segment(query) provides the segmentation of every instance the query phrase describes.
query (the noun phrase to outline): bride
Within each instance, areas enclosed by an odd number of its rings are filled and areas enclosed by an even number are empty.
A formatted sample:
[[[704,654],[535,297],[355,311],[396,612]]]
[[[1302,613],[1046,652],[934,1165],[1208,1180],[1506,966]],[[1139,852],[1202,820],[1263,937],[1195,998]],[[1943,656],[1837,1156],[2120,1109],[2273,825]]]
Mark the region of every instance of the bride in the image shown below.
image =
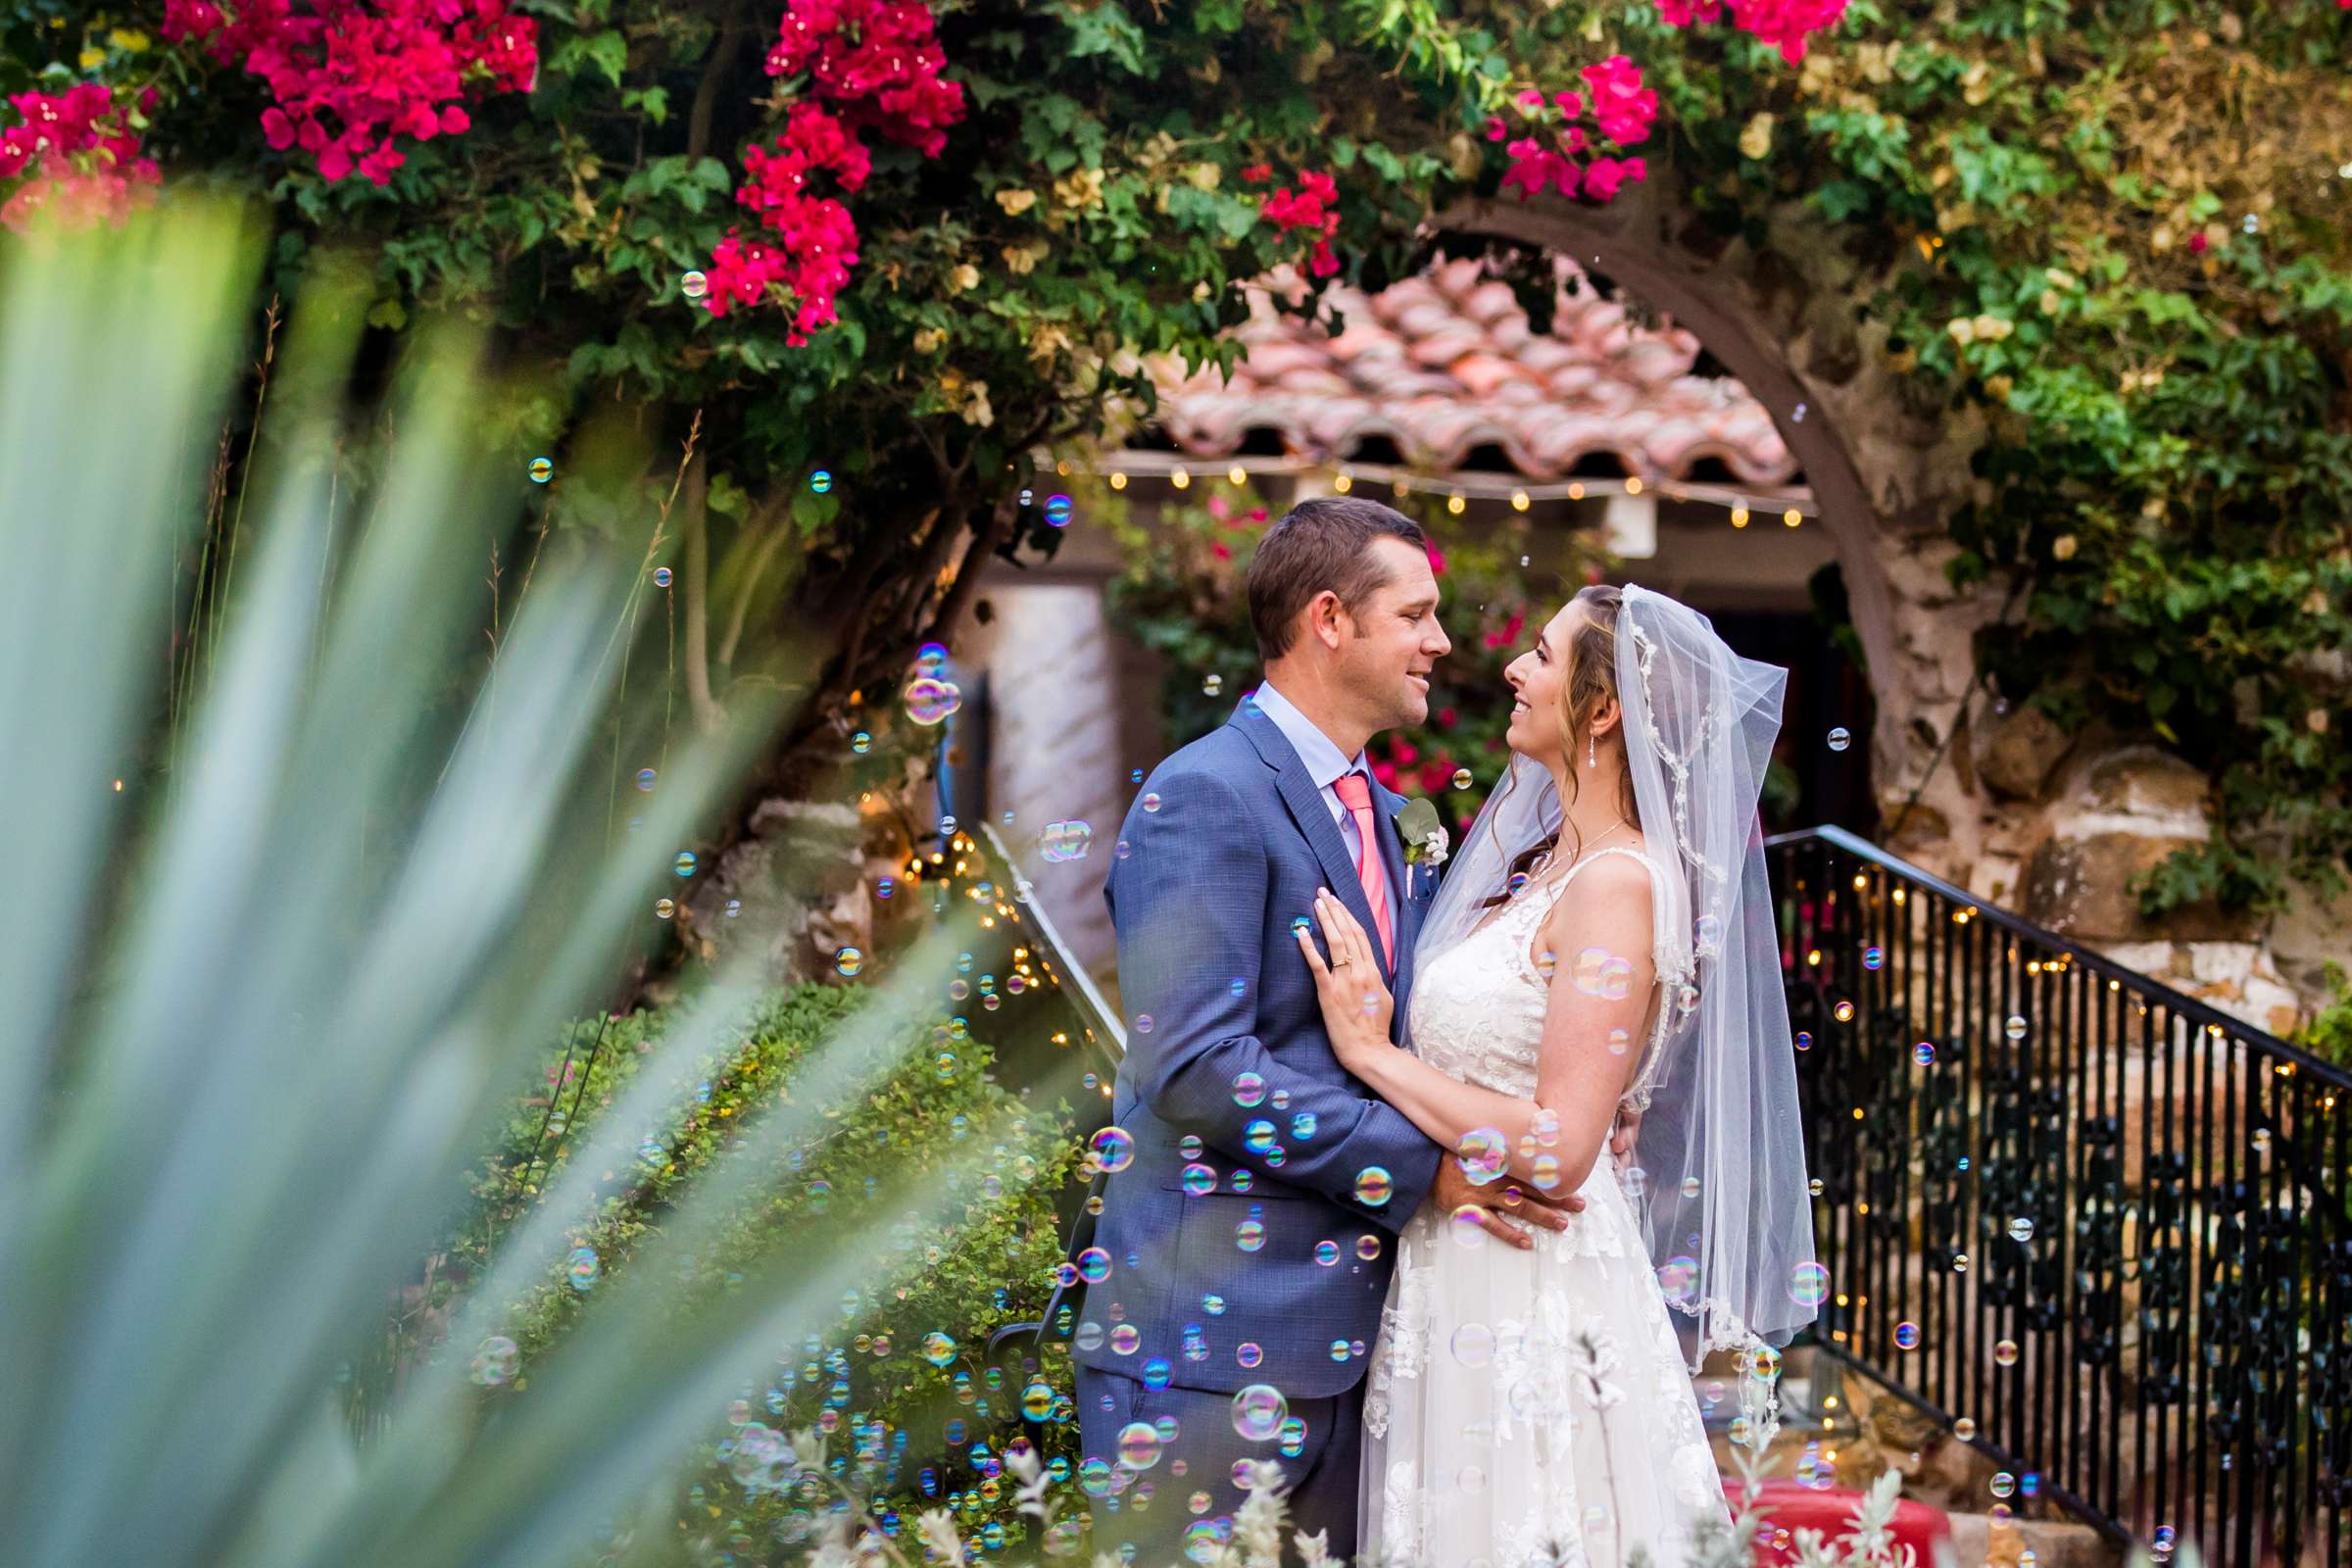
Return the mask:
[[[1347,1068],[1455,1156],[1473,1182],[1506,1181],[1586,1200],[1564,1232],[1538,1231],[1528,1251],[1495,1244],[1478,1227],[1426,1207],[1403,1231],[1366,1393],[1359,1504],[1365,1553],[1446,1568],[1495,1568],[1683,1561],[1694,1527],[1727,1518],[1724,1494],[1693,1394],[1692,1375],[1710,1349],[1737,1349],[1747,1441],[1770,1437],[1777,1346],[1811,1319],[1819,1297],[1789,1035],[1755,808],[1777,729],[1787,671],[1734,655],[1700,614],[1643,588],[1589,587],[1570,600],[1509,669],[1511,771],[1475,821],[1421,932],[1404,1050],[1389,1043],[1391,1005],[1364,931],[1336,898],[1317,901],[1330,960],[1301,933],[1332,1041]],[[1618,1117],[1638,1118],[1637,1142],[1620,1169],[1599,1156]]]

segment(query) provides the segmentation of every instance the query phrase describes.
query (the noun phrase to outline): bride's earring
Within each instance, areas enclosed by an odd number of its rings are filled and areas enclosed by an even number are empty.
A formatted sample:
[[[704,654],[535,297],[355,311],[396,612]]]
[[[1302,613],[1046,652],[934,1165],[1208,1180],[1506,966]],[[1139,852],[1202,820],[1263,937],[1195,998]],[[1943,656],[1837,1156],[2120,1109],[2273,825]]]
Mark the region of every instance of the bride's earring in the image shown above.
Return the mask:
[[[1589,732],[1588,767],[1596,767],[1596,732]]]

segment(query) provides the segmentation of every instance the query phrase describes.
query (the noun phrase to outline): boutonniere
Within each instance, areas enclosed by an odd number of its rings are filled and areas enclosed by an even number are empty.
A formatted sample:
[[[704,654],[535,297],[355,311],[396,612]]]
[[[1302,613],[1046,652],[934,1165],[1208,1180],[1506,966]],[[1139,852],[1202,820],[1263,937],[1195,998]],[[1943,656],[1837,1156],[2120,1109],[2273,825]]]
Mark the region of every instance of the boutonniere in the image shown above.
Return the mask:
[[[1446,860],[1449,846],[1449,839],[1435,808],[1427,799],[1412,799],[1396,814],[1394,821],[1403,847],[1403,858],[1408,865],[1438,866]]]

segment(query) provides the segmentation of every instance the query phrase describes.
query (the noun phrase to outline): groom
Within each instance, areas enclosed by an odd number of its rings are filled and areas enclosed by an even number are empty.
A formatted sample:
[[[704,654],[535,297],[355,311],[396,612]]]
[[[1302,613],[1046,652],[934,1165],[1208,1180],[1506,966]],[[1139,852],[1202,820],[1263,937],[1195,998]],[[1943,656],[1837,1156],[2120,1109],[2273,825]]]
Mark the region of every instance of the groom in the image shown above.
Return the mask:
[[[1265,533],[1248,572],[1248,599],[1265,676],[1223,727],[1173,754],[1154,770],[1124,821],[1108,884],[1130,1037],[1114,1089],[1113,1121],[1133,1135],[1133,1161],[1108,1176],[1096,1240],[1110,1269],[1089,1292],[1074,1343],[1083,1453],[1096,1513],[1096,1550],[1132,1551],[1139,1568],[1205,1558],[1231,1530],[1239,1460],[1279,1459],[1295,1524],[1344,1561],[1355,1552],[1362,1385],[1402,1227],[1423,1204],[1476,1205],[1482,1225],[1510,1245],[1532,1245],[1517,1221],[1562,1228],[1557,1206],[1468,1181],[1458,1163],[1339,1065],[1292,928],[1327,886],[1372,934],[1400,1035],[1412,982],[1413,941],[1436,884],[1434,866],[1406,863],[1394,819],[1405,801],[1370,778],[1363,752],[1374,734],[1426,717],[1429,669],[1448,651],[1424,534],[1410,519],[1371,500],[1333,496],[1301,502]]]

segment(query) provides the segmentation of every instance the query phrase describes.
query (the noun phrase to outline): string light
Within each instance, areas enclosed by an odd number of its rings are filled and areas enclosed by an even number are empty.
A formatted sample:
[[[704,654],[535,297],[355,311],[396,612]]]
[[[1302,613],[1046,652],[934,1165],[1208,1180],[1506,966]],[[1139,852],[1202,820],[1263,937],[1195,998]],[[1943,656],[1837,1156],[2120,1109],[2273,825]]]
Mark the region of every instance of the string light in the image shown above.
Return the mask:
[[[1752,520],[1750,493],[1717,485],[1670,479],[1648,481],[1636,474],[1622,479],[1574,479],[1544,483],[1468,472],[1433,475],[1386,465],[1352,464],[1342,466],[1303,457],[1235,459],[1226,471],[1230,481],[1239,487],[1253,477],[1292,477],[1327,474],[1331,493],[1350,494],[1358,480],[1388,484],[1396,499],[1418,493],[1444,497],[1447,513],[1459,515],[1473,500],[1505,503],[1514,511],[1527,512],[1536,502],[1565,499],[1572,502],[1614,495],[1644,496],[1654,490],[1670,500],[1725,508],[1734,528],[1744,529]],[[1130,474],[1160,474],[1177,490],[1188,489],[1193,479],[1188,467],[1175,455],[1141,451],[1118,454],[1124,466],[1108,475],[1113,490],[1125,490]],[[1783,524],[1793,529],[1821,513],[1811,495],[1801,494],[1767,497],[1765,504],[1780,509]]]

